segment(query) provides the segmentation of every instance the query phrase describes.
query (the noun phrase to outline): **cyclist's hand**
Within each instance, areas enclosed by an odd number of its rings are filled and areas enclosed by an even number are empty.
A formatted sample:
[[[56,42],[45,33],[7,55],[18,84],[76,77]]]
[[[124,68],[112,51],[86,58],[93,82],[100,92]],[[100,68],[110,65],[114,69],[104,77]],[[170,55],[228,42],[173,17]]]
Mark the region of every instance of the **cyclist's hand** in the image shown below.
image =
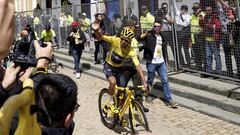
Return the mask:
[[[96,31],[100,28],[100,25],[97,23],[93,23],[95,24],[92,24],[92,28],[95,32]]]
[[[144,90],[147,94],[151,91],[150,90],[149,88],[150,88],[148,84],[145,82],[144,85]]]

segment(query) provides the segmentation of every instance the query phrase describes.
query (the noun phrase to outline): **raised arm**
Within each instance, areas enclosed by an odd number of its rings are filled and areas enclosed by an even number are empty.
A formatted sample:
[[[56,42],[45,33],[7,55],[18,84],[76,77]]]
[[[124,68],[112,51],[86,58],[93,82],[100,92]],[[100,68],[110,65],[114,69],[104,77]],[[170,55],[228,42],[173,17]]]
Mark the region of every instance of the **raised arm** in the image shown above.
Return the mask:
[[[216,0],[221,3],[220,4],[228,9],[230,8],[229,4],[228,4],[222,0]]]
[[[100,38],[104,35],[103,34],[100,29],[100,24],[98,23],[93,23],[92,25],[92,29],[93,29],[97,39],[102,39]]]

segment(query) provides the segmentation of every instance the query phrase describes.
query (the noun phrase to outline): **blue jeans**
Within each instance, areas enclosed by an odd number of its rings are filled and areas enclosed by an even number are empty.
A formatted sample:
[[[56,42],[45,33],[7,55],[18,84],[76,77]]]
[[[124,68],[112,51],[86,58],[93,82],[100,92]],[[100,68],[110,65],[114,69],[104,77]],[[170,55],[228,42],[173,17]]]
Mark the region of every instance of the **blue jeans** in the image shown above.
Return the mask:
[[[75,63],[74,68],[74,70],[78,73],[80,73],[80,61],[82,53],[82,50],[74,49],[73,50],[72,55],[74,59],[74,65]]]
[[[216,69],[217,73],[220,73],[222,66],[221,62],[220,49],[219,43],[215,42],[213,42],[205,41],[206,50],[206,54],[207,66],[206,71],[209,73],[213,72],[212,71],[213,56],[214,54],[214,58],[216,62]]]
[[[172,100],[171,93],[169,86],[168,80],[167,77],[167,69],[165,63],[165,62],[157,64],[152,64],[148,62],[147,62],[146,66],[148,71],[148,77],[147,82],[151,87],[152,85],[155,77],[155,73],[157,70],[157,72],[160,77],[162,84],[163,88],[163,92],[165,100],[168,102],[171,100]]]

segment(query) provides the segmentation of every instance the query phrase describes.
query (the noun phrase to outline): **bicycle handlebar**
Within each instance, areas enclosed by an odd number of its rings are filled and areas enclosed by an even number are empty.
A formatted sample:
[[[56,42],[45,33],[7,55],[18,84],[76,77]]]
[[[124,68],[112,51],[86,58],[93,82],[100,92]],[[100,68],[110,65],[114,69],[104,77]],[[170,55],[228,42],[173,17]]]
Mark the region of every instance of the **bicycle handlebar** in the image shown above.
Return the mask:
[[[145,90],[141,92],[143,93],[142,94],[145,96],[146,96],[150,93],[151,89],[149,85],[148,84],[148,88],[146,90],[143,85],[139,85],[137,86],[131,86],[123,87],[115,86],[115,90],[125,91],[138,89]]]
[[[115,89],[118,90],[124,91],[125,90],[129,90],[140,89],[138,88],[143,89],[144,89],[144,86],[143,85],[139,85],[137,86],[131,86],[123,87],[115,86]]]

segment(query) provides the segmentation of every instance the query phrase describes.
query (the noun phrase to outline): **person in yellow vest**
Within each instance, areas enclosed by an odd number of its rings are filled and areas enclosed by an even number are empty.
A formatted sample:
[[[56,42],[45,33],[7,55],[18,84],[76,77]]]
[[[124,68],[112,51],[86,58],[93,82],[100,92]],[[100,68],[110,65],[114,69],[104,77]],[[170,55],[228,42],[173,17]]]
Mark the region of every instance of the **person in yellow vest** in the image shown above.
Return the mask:
[[[206,63],[205,56],[206,58],[205,50],[204,37],[203,33],[203,29],[200,27],[199,22],[200,17],[203,17],[204,15],[204,13],[203,13],[199,3],[194,3],[192,9],[193,10],[193,14],[191,16],[190,21],[191,39],[194,55],[194,61],[196,65],[197,70],[201,70],[205,68],[206,67]],[[201,77],[204,77],[203,73],[202,75],[201,73]]]
[[[71,29],[71,25],[73,21],[74,22],[73,16],[70,14],[68,14],[67,17],[66,23],[67,29],[67,33],[70,33]]]
[[[40,19],[38,16],[35,16],[33,22],[34,24],[34,28],[37,33],[37,35],[40,35],[41,30]]]
[[[71,14],[69,13],[68,13],[66,22],[67,30],[67,34],[68,36],[71,31],[72,29],[71,25],[73,21],[74,23],[74,20]],[[72,47],[69,43],[69,53],[68,51],[69,55],[72,55]]]
[[[87,17],[86,13],[82,13],[82,15],[79,21],[79,24],[81,28],[82,32],[84,32],[86,39],[85,46],[85,50],[88,51],[90,50],[90,33],[89,35],[90,31],[90,19],[87,18],[86,15]]]
[[[155,18],[149,11],[147,7],[148,6],[142,6],[141,8],[141,12],[142,14],[140,18],[141,32],[144,33],[147,31],[152,29],[153,27],[153,23],[154,25]]]

